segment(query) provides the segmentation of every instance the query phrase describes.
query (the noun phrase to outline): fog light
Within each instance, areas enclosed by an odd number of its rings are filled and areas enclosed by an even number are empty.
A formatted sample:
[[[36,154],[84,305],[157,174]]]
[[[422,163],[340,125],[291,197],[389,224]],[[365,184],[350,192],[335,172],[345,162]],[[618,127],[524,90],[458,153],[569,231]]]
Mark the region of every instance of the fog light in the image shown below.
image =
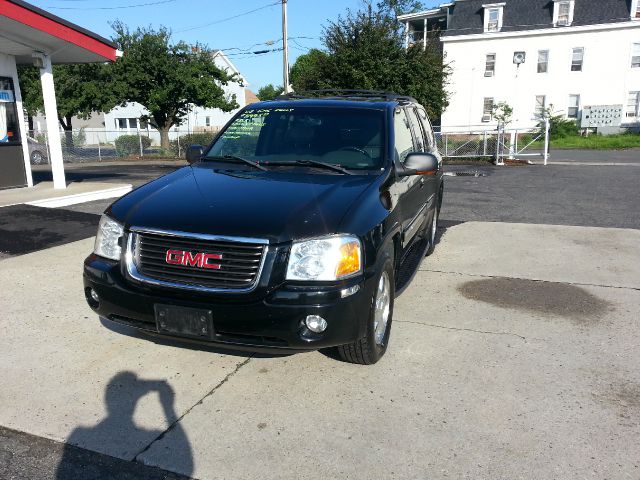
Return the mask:
[[[97,293],[94,289],[90,289],[90,296],[93,301],[97,303],[99,303],[99,297]]]
[[[328,325],[325,319],[317,315],[308,315],[305,320],[305,324],[307,328],[311,331],[315,333],[320,333],[325,331]]]

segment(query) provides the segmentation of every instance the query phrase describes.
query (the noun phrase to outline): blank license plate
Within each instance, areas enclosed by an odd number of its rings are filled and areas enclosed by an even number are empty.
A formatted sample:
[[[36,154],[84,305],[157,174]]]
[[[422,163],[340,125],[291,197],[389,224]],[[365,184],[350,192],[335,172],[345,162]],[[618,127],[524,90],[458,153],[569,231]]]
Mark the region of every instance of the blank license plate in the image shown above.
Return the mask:
[[[158,332],[174,335],[209,339],[213,338],[213,319],[211,310],[155,304],[155,315]]]

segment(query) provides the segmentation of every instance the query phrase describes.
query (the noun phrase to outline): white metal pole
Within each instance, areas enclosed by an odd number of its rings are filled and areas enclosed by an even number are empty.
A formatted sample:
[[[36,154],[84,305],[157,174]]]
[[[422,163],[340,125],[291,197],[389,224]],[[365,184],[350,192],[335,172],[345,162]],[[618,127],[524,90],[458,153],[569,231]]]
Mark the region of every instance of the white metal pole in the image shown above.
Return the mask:
[[[43,97],[49,149],[49,158],[52,171],[54,188],[59,189],[66,189],[66,184],[61,143],[58,124],[57,105],[56,101],[51,59],[49,55],[43,54],[36,54],[42,61],[42,66],[40,70]]]
[[[283,85],[284,93],[290,93],[291,91],[289,79],[289,65],[288,36],[287,29],[288,31],[287,20],[287,0],[282,0],[282,24],[283,46]]]
[[[544,150],[544,165],[546,166],[548,162],[549,154],[550,127],[550,123],[549,118],[545,118],[545,129]]]

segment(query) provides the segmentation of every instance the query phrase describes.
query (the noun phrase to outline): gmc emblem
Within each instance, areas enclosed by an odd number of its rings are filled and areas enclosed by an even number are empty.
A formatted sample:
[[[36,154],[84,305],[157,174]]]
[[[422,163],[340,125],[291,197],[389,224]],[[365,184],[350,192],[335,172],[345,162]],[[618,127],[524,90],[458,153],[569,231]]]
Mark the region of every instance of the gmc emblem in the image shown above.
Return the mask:
[[[195,255],[188,251],[172,250],[167,250],[165,260],[167,264],[188,266],[209,269],[220,269],[221,265],[218,263],[211,263],[210,260],[222,260],[222,254],[213,254],[200,252],[195,254]]]

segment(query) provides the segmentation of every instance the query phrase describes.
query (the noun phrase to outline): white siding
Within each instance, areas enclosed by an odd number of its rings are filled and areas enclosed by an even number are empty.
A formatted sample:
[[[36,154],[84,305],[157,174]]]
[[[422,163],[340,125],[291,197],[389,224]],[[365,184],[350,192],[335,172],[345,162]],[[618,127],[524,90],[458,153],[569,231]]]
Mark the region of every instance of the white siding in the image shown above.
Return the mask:
[[[605,29],[584,29],[568,27],[560,33],[520,32],[515,35],[494,34],[483,38],[478,34],[459,41],[444,39],[445,61],[452,65],[452,75],[447,89],[450,93],[450,104],[442,116],[442,128],[482,124],[483,98],[493,97],[496,102],[505,101],[514,108],[512,128],[526,128],[535,126],[534,114],[537,96],[546,96],[546,104],[566,115],[569,104],[569,95],[580,95],[580,105],[626,104],[629,91],[640,91],[640,68],[631,68],[632,43],[640,41],[640,22],[631,22]],[[571,72],[572,49],[576,47],[584,47],[584,60],[582,72]],[[539,50],[549,50],[548,73],[536,73]],[[494,77],[485,77],[486,54],[497,54]],[[526,62],[518,68],[513,62],[514,51],[526,51]]]

